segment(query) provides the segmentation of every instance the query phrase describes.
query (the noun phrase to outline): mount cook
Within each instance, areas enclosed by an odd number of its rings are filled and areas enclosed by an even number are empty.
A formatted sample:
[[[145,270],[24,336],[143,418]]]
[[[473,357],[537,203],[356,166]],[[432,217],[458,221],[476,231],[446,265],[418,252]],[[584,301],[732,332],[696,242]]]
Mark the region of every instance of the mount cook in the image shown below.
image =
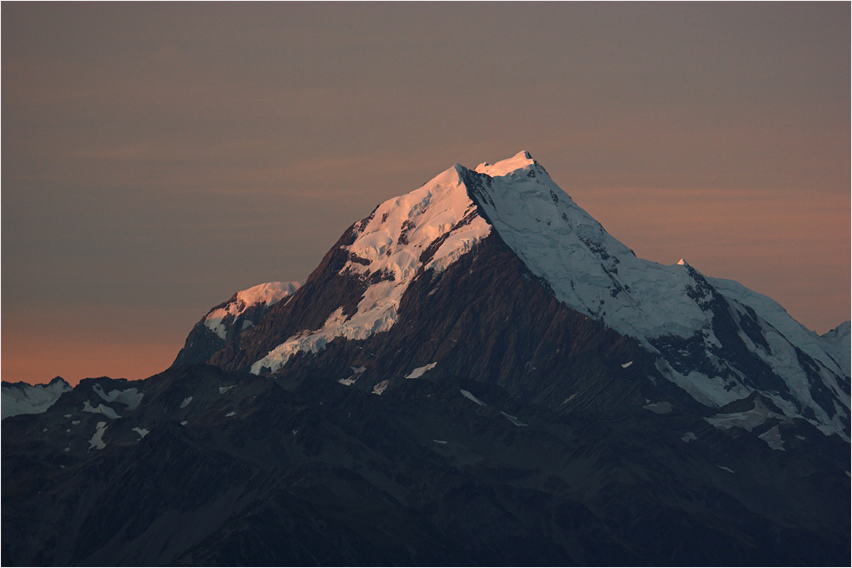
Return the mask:
[[[654,564],[849,564],[850,350],[848,321],[822,337],[801,326],[777,303],[732,281],[705,276],[684,261],[667,266],[638,258],[563,192],[527,151],[505,160],[468,169],[458,164],[406,195],[389,200],[346,230],[305,283],[267,283],[237,293],[197,323],[171,368],[144,381],[86,379],[71,391],[57,388],[55,404],[3,420],[3,564]]]

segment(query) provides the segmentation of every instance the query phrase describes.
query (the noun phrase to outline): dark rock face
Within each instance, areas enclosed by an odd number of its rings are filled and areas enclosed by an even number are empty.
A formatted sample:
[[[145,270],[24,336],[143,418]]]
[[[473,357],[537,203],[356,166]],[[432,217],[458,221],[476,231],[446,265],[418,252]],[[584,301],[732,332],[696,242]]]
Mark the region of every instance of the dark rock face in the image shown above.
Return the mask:
[[[745,432],[722,431],[678,408],[661,416],[623,399],[600,408],[590,403],[567,412],[519,399],[497,382],[483,383],[451,376],[405,381],[379,396],[323,378],[260,377],[207,366],[183,366],[140,382],[84,381],[44,414],[12,417],[3,423],[3,565],[25,565],[836,565],[849,563],[849,521],[848,444],[819,432],[803,421],[787,425],[803,438],[782,453]],[[111,403],[122,415],[116,419],[78,410],[101,399],[94,394],[96,384],[104,393],[135,388],[145,396],[133,411]],[[88,439],[106,421],[103,450],[73,444],[73,439]],[[698,435],[687,443],[680,438],[685,429]]]
[[[472,253],[461,258],[442,273],[425,272],[408,288],[399,305],[399,319],[390,332],[376,334],[362,341],[334,340],[320,353],[295,355],[284,367],[283,373],[293,377],[323,376],[333,380],[356,378],[355,387],[367,390],[386,380],[390,389],[411,379],[403,378],[415,369],[438,362],[425,376],[431,379],[450,376],[501,386],[521,401],[553,405],[563,410],[591,403],[597,396],[639,400],[644,375],[656,372],[647,357],[634,341],[609,330],[558,302],[495,235],[490,235]],[[227,360],[214,357],[213,362],[237,370],[247,358]],[[622,389],[609,389],[608,384],[623,376]],[[339,305],[331,301],[323,311],[331,312]],[[353,376],[353,369],[364,367],[364,371]],[[571,403],[560,404],[574,394]],[[600,379],[594,386],[589,377]],[[633,362],[628,369],[621,366]]]

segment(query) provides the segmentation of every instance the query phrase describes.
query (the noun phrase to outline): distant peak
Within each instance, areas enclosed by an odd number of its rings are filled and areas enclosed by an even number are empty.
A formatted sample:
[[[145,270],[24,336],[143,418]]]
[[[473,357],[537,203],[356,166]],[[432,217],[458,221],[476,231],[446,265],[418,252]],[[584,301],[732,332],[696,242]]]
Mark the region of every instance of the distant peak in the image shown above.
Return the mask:
[[[686,259],[681,258],[677,263],[678,265],[685,266],[689,267],[690,265],[684,260]]]

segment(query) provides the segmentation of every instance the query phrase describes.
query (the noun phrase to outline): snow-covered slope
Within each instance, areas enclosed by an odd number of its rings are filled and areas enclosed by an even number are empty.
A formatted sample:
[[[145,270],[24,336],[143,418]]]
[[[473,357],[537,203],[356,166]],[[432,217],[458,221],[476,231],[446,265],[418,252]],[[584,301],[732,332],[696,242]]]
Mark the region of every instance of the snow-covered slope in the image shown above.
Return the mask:
[[[851,321],[847,321],[821,336],[823,340],[823,346],[827,350],[843,369],[848,377],[850,374],[850,365],[852,357],[850,353],[850,325]]]
[[[334,312],[320,329],[301,333],[281,344],[250,367],[254,374],[262,370],[277,371],[295,352],[318,352],[333,338],[363,339],[379,332],[388,331],[397,320],[397,311],[401,298],[415,278],[427,270],[442,271],[490,233],[491,228],[477,212],[476,206],[467,193],[461,174],[465,170],[458,165],[447,170],[411,193],[380,204],[369,217],[356,226],[356,240],[348,247],[349,259],[342,272],[370,283],[354,314],[344,314],[342,307]]]
[[[743,398],[756,389],[765,393],[790,416],[804,417],[827,433],[839,433],[848,438],[849,368],[830,355],[833,351],[826,340],[804,328],[774,301],[730,280],[707,279],[684,261],[667,266],[639,258],[575,203],[525,151],[493,165],[485,163],[475,169],[479,176],[471,179],[471,189],[495,230],[535,274],[541,277],[564,304],[625,335],[638,339],[650,352],[660,354],[658,370],[705,405],[718,406]],[[739,341],[760,361],[731,357],[735,351],[741,352]],[[729,330],[731,318],[737,324],[737,338],[717,336]],[[756,379],[757,374],[766,375],[770,381]],[[831,390],[831,396],[825,396],[824,386]],[[811,358],[803,363],[802,352]],[[763,361],[772,371],[760,366]],[[779,384],[772,375],[782,378]]]
[[[2,383],[2,396],[0,400],[2,404],[2,419],[22,414],[35,414],[44,412],[59,399],[62,393],[72,390],[71,386],[60,377],[56,377],[49,384],[6,383]]]
[[[624,334],[643,340],[664,335],[690,336],[707,320],[707,314],[687,292],[696,284],[682,264],[667,266],[637,258],[631,250],[606,232],[600,224],[577,205],[525,151],[511,158],[492,165],[485,163],[477,167],[479,186],[475,189],[478,200],[500,236],[518,255],[533,272],[543,278],[565,304]]]

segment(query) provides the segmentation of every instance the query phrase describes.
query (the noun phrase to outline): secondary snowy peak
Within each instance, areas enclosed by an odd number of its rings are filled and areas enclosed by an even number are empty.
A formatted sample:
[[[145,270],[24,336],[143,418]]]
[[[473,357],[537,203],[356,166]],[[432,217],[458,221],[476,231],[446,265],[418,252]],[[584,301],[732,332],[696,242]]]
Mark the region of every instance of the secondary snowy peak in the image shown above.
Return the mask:
[[[299,282],[268,282],[234,293],[230,299],[212,308],[193,328],[188,335],[184,346],[178,354],[172,366],[204,362],[234,339],[260,322],[272,309],[277,304],[288,301],[300,287]]]
[[[369,284],[353,314],[345,314],[342,307],[331,314],[320,329],[300,333],[279,345],[251,367],[253,374],[265,369],[275,372],[296,352],[319,352],[334,338],[364,339],[372,334],[389,330],[396,322],[399,303],[411,283],[426,270],[441,272],[490,233],[491,227],[477,212],[476,205],[469,196],[462,175],[466,170],[458,164],[437,176],[416,190],[380,204],[369,217],[356,224],[354,242],[345,248],[350,258],[341,271]]]
[[[226,339],[227,326],[252,307],[261,305],[266,307],[270,307],[281,300],[293,294],[300,286],[299,282],[271,282],[262,284],[237,292],[225,305],[213,309],[203,320],[206,327],[217,334],[222,339]]]
[[[2,419],[22,414],[36,414],[44,412],[57,401],[63,393],[73,389],[63,378],[57,377],[47,384],[8,383],[2,382]]]

